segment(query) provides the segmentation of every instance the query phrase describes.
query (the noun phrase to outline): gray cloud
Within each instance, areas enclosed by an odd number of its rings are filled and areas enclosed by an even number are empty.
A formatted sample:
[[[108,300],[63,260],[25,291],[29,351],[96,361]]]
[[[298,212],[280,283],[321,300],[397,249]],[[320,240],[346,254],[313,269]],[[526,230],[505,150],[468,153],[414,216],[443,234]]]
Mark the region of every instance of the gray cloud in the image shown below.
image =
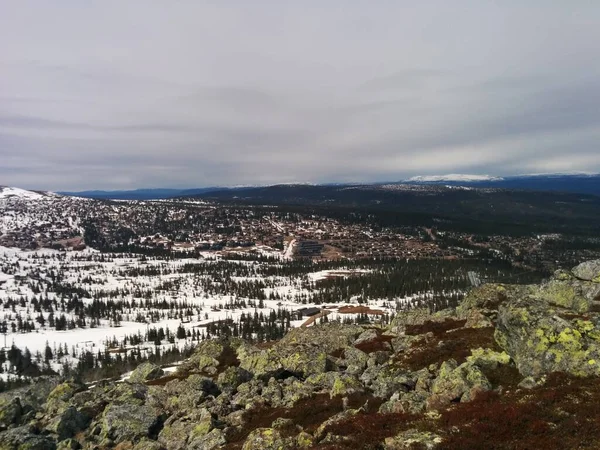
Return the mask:
[[[461,172],[499,174],[557,171],[600,171],[598,144],[600,136],[600,28],[600,5],[593,2],[504,1],[404,2],[281,1],[179,2],[168,5],[152,1],[108,1],[27,4],[19,1],[0,5],[0,183],[38,189],[181,187],[289,182],[362,181],[395,180],[418,174]]]

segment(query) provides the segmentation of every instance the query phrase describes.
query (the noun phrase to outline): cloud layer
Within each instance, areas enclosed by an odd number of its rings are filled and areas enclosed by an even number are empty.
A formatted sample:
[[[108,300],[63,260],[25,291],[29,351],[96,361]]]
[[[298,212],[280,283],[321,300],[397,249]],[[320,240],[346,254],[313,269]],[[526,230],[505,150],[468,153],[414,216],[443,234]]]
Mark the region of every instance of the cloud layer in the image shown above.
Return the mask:
[[[0,184],[39,189],[121,189],[143,187],[188,187],[289,182],[369,181],[396,180],[414,175],[455,172],[501,174],[559,171],[600,171],[600,3],[584,1],[439,1],[425,2],[377,1],[228,1],[224,2],[92,1],[57,2],[5,2],[0,5]]]

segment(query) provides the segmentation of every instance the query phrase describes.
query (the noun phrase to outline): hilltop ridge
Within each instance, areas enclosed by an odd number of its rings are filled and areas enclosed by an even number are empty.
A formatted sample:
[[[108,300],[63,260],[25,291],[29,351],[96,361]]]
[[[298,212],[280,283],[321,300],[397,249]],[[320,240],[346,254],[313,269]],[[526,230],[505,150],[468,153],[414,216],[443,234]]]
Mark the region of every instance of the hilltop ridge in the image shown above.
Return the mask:
[[[124,381],[106,381],[90,386],[51,378],[0,396],[1,449],[41,448],[132,448],[137,450],[222,449],[264,450],[313,448],[318,449],[417,449],[538,448],[597,448],[600,444],[599,411],[600,387],[600,260],[585,262],[570,270],[560,270],[541,285],[488,284],[472,290],[458,307],[433,313],[422,307],[401,312],[386,326],[329,323],[291,330],[281,340],[258,346],[235,337],[206,340],[199,344],[192,356],[170,373],[148,362],[140,366]]]

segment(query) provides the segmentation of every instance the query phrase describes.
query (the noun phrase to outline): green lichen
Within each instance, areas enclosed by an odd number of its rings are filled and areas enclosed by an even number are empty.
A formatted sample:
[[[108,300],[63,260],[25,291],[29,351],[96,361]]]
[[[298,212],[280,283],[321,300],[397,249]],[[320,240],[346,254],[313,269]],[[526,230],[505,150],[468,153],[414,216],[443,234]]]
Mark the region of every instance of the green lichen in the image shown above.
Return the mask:
[[[559,280],[553,280],[542,288],[540,292],[540,298],[550,303],[567,309],[571,309],[578,312],[584,312],[589,311],[590,305],[588,301],[577,293],[574,287],[567,282]]]
[[[467,357],[467,361],[477,365],[484,368],[496,368],[499,364],[505,365],[510,363],[510,356],[505,352],[497,352],[491,349],[487,348],[478,348],[471,351],[471,356]]]

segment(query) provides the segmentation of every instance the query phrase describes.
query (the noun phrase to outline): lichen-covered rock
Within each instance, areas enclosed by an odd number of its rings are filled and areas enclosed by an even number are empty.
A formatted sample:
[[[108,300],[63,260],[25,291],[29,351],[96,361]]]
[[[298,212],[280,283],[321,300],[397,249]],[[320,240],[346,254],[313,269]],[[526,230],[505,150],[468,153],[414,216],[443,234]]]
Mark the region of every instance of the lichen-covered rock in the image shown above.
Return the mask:
[[[315,445],[314,437],[308,433],[303,431],[299,433],[296,437],[295,442],[298,448],[302,449],[306,449],[311,448]]]
[[[332,398],[336,396],[346,396],[358,393],[363,393],[365,390],[365,388],[359,380],[353,376],[344,374],[340,374],[335,380],[330,392],[330,397]]]
[[[227,348],[228,344],[227,342],[217,339],[209,339],[203,341],[198,345],[190,358],[183,364],[178,367],[178,372],[190,372],[199,371],[211,375],[218,373],[218,368],[220,364],[220,360]]]
[[[582,280],[595,282],[596,283],[600,283],[600,260],[594,260],[582,263],[572,269],[572,272],[574,276]]]
[[[540,287],[539,291],[534,294],[536,298],[540,299],[553,305],[579,312],[586,312],[590,310],[593,304],[594,299],[600,294],[600,283],[596,283],[576,280],[567,275],[562,277],[554,276],[556,277]]]
[[[291,330],[278,342],[271,349],[263,350],[247,345],[239,345],[236,350],[241,367],[257,377],[267,377],[290,373],[302,377],[325,372],[336,367],[333,361],[328,355],[338,350],[348,348],[365,329],[355,325],[344,325],[337,323],[329,323],[306,328],[296,328]]]
[[[458,366],[456,362],[452,359],[443,363],[440,369],[438,377],[434,381],[431,389],[432,395],[428,398],[427,403],[428,409],[436,409],[454,401],[466,402],[473,400],[478,393],[490,390],[492,386],[479,367],[471,362],[466,362]]]
[[[242,450],[285,450],[287,447],[284,439],[278,430],[271,428],[258,428],[250,433],[243,445]]]
[[[217,396],[220,392],[217,386],[212,379],[198,374],[194,374],[183,380],[174,380],[166,384],[164,389],[167,395],[167,405],[170,410],[190,410],[196,408],[201,405],[211,396]]]
[[[388,328],[392,331],[398,333],[403,333],[407,325],[421,325],[429,320],[433,320],[432,314],[428,308],[414,308],[397,313]]]
[[[371,342],[377,339],[378,338],[378,334],[376,330],[374,329],[369,329],[361,333],[358,338],[354,341],[353,345],[355,346],[366,343]]]
[[[349,418],[355,416],[361,412],[361,410],[353,409],[348,409],[336,414],[325,421],[318,427],[314,434],[317,441],[321,441],[326,435],[328,431],[328,428]]]
[[[392,395],[390,399],[381,405],[379,409],[379,413],[397,413],[420,414],[426,409],[426,402],[429,395],[423,392],[411,391],[409,392],[397,392]]]
[[[221,391],[226,391],[231,392],[236,390],[239,385],[248,381],[252,378],[252,374],[246,370],[242,368],[238,367],[229,367],[220,374],[217,379],[217,385]]]
[[[314,387],[314,390],[321,390],[329,393],[332,398],[335,396],[346,396],[351,394],[364,392],[365,388],[358,378],[348,374],[337,372],[327,372],[322,374],[312,375],[306,379],[305,383],[302,384]],[[303,389],[300,385],[299,389]]]
[[[0,398],[0,431],[4,430],[14,425],[18,425],[20,421],[23,410],[19,397],[11,398]]]
[[[162,429],[158,437],[158,442],[160,443],[170,450],[185,450],[187,447],[187,440],[194,423],[193,418],[189,416],[181,416],[174,414],[166,420]]]
[[[102,428],[105,437],[118,442],[127,440],[134,441],[144,437],[149,437],[159,430],[157,428],[160,423],[160,418],[156,411],[148,406],[144,405],[128,404],[110,404],[105,410],[102,419]]]
[[[346,372],[350,374],[356,375],[360,375],[365,369],[367,367],[367,363],[369,359],[369,355],[362,351],[353,347],[348,347],[344,352],[344,356],[345,362],[347,367]]]
[[[46,412],[55,414],[64,411],[69,405],[69,401],[75,394],[84,390],[84,387],[78,384],[69,382],[65,382],[56,386],[48,395],[45,407]]]
[[[82,448],[81,444],[75,439],[67,439],[60,441],[57,445],[57,450],[78,450]]]
[[[247,408],[247,407],[255,398],[260,397],[263,391],[264,383],[260,380],[254,379],[242,384],[238,386],[236,393],[231,400],[231,403],[236,406],[243,408]],[[281,398],[281,391],[278,396]]]
[[[331,366],[325,352],[319,352],[317,349],[299,345],[284,348],[278,347],[274,347],[270,349],[257,351],[250,353],[244,353],[239,356],[240,360],[240,367],[258,377],[271,376],[287,372],[303,376],[307,376],[311,374],[326,372]]]
[[[188,445],[186,449],[193,450],[212,450],[220,448],[227,442],[224,434],[222,430],[215,428],[209,432],[204,435],[195,437],[189,441]]]
[[[141,383],[152,380],[160,378],[164,375],[164,370],[157,365],[153,364],[149,362],[146,362],[139,365],[131,374],[128,381],[132,383]]]
[[[72,437],[77,433],[87,427],[90,421],[90,417],[82,413],[73,407],[69,407],[56,417],[55,416],[47,428],[58,436],[58,442]]]
[[[506,365],[510,363],[510,356],[505,352],[497,352],[491,349],[487,348],[479,348],[471,350],[471,356],[467,357],[467,361],[472,363],[478,366],[483,369],[496,369],[500,365]]]
[[[28,426],[22,426],[20,427],[15,427],[0,433],[0,450],[55,450],[56,446],[55,442],[50,437],[40,434],[34,429]]]
[[[302,345],[311,347],[320,352],[331,353],[339,349],[345,348],[351,345],[356,338],[364,331],[363,327],[356,325],[347,325],[333,322],[305,328],[296,328],[292,329],[277,343],[277,347],[281,349],[290,346],[295,346]]]
[[[495,335],[496,342],[512,357],[521,375],[537,378],[545,374],[559,371],[578,376],[600,375],[600,320],[594,315],[589,321],[578,318],[571,319],[559,316],[557,311],[541,300],[524,299],[500,307]]]
[[[367,386],[373,391],[373,395],[378,398],[387,399],[397,392],[407,392],[415,388],[416,381],[412,375],[401,369],[391,366],[385,366],[379,371],[378,371],[376,376]]]
[[[142,439],[141,441],[136,444],[133,448],[133,450],[164,450],[164,447],[158,443],[158,442],[147,439]]]
[[[412,429],[401,433],[394,437],[386,438],[384,448],[387,450],[401,450],[417,448],[431,450],[437,448],[442,442],[442,438],[434,433]]]

